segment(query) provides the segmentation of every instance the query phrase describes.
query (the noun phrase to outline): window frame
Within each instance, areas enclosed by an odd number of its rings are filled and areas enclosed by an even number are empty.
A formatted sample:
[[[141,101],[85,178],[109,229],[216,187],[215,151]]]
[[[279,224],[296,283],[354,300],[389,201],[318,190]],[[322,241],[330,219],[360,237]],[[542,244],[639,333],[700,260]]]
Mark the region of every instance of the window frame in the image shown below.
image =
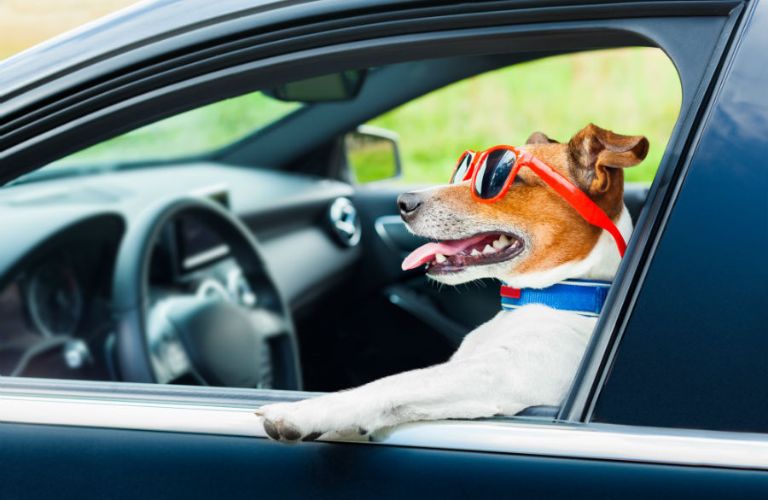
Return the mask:
[[[15,162],[30,158],[32,150],[45,151],[35,162],[21,162],[25,166],[46,163],[46,155],[58,155],[103,140],[105,127],[112,137],[121,131],[253,88],[300,76],[311,76],[313,64],[323,61],[325,72],[367,60],[377,53],[379,62],[403,60],[406,51],[411,58],[440,53],[481,53],[494,46],[523,39],[535,44],[575,49],[575,45],[608,47],[634,45],[656,39],[678,68],[683,86],[683,98],[679,118],[651,189],[648,200],[614,286],[570,394],[554,427],[564,432],[584,432],[585,427],[566,424],[586,423],[586,411],[595,395],[608,360],[619,341],[622,322],[631,309],[634,291],[638,290],[643,268],[651,257],[654,241],[661,233],[685,170],[678,160],[686,157],[694,131],[731,33],[742,11],[740,2],[699,3],[699,15],[709,6],[711,17],[664,17],[666,7],[669,15],[679,14],[678,2],[656,4],[655,11],[666,23],[654,17],[565,21],[557,21],[558,9],[548,9],[555,20],[536,23],[504,24],[493,14],[471,20],[492,23],[468,28],[461,19],[442,25],[453,30],[431,31],[433,19],[410,20],[424,31],[403,35],[397,30],[367,40],[308,47],[272,58],[249,60],[237,66],[171,82],[150,92],[138,82],[135,96],[100,109],[84,108],[82,119],[53,126],[39,125],[45,134],[13,144],[0,158],[0,181],[24,172]],[[95,421],[86,413],[29,411],[37,404],[60,406],[75,402],[85,409],[98,404],[113,411],[126,406],[140,406],[154,415],[152,408],[181,408],[185,412],[197,406],[213,408],[205,419],[186,424],[164,420],[163,427],[146,427],[166,431],[218,433],[227,435],[227,430],[206,419],[245,405],[251,408],[268,402],[300,399],[310,393],[250,390],[246,396],[232,389],[176,388],[107,382],[86,383],[49,380],[1,379],[0,397],[14,401],[16,416],[0,415],[0,420],[68,425],[111,426],[110,422]],[[415,440],[413,445],[457,449],[485,449],[515,453],[527,453],[521,447],[493,448],[490,437],[530,428],[519,421],[492,421],[416,424],[421,430],[440,427],[449,431],[430,435],[433,442]],[[680,47],[672,46],[682,40],[674,19],[700,28],[713,19],[722,21],[722,31],[713,40],[712,50],[718,61],[683,61]],[[598,433],[615,431],[622,436],[643,432],[607,424],[588,424]],[[382,443],[408,447],[408,426],[385,439]],[[630,453],[614,459],[663,461],[663,457]],[[740,438],[720,433],[706,433],[714,438],[741,443]],[[219,86],[216,91],[201,97],[196,91],[207,86]],[[750,462],[749,467],[768,468],[768,461]],[[465,437],[475,427],[478,433],[477,442]],[[217,394],[230,395],[236,402],[217,399]],[[700,434],[693,434],[685,445],[701,440]],[[449,429],[462,429],[459,435]],[[243,426],[256,424],[237,421]],[[410,44],[412,51],[402,49]]]

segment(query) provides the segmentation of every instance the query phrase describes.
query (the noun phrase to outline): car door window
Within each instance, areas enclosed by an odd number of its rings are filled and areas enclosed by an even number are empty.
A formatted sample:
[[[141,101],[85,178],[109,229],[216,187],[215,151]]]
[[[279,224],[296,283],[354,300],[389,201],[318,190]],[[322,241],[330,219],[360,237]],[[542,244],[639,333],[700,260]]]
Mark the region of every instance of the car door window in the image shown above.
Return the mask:
[[[398,149],[397,165],[374,148],[354,160],[357,180],[365,179],[366,163],[392,166],[371,177],[390,176],[401,166],[406,183],[445,184],[459,152],[467,148],[482,149],[498,143],[522,144],[530,133],[539,129],[563,141],[591,121],[620,132],[645,134],[651,141],[651,152],[643,163],[627,172],[628,180],[651,183],[682,104],[679,81],[671,61],[657,48],[626,48],[563,55],[510,65],[489,60],[493,69],[416,97],[368,122],[366,130],[385,135]],[[5,194],[33,200],[25,203],[136,203],[134,193],[143,193],[149,206],[165,196],[195,194],[212,199],[240,217],[257,208],[248,197],[247,184],[266,182],[264,194],[287,188],[289,176],[278,171],[301,164],[270,166],[276,174],[265,177],[257,154],[247,169],[216,163],[220,155],[282,127],[293,126],[313,113],[338,104],[285,102],[274,91],[249,93],[173,116],[75,153],[21,179]],[[109,274],[121,270],[121,231],[130,234],[130,228],[87,226],[84,230],[105,236],[79,251],[76,237],[62,233],[37,249],[11,277],[0,300],[5,312],[3,375],[119,379],[127,372],[144,381],[121,350],[120,327],[109,322],[110,301],[123,292]],[[313,390],[333,390],[363,383],[383,375],[440,362],[457,346],[437,338],[417,317],[405,316],[400,323],[385,323],[392,311],[360,304],[359,313],[339,314],[345,304],[332,303],[296,319],[302,366],[280,371],[278,351],[290,355],[296,344],[267,343],[258,388],[298,387],[296,372],[304,372],[304,386]],[[147,277],[149,284],[147,326],[160,321],[156,313],[180,294],[224,300],[250,307],[271,301],[272,291],[256,290],[234,263],[232,245],[192,217],[179,217],[155,235]],[[182,353],[188,340],[161,341],[173,328],[149,326],[145,332],[155,375],[145,377],[164,383],[195,384],[215,376],[189,369]],[[276,238],[274,228],[267,223],[251,228],[264,238],[266,258],[280,267],[280,254],[294,235],[319,230],[330,252],[357,242],[329,237],[325,228],[311,225]],[[408,359],[385,350],[399,331],[409,331],[406,342],[418,347]],[[89,181],[89,189],[37,199],[38,185],[55,192],[58,186],[75,187],[78,177]],[[389,71],[408,71],[421,63],[370,69],[367,78],[372,86]],[[632,216],[638,216],[646,187],[639,188],[632,206]],[[366,337],[341,338],[360,324],[370,332]],[[339,229],[354,223],[344,218],[350,206],[339,206]],[[316,325],[323,325],[323,342],[317,343]],[[358,346],[354,357],[342,343]],[[449,310],[438,296],[428,300]],[[364,91],[348,100],[364,102]],[[323,175],[334,175],[330,160]],[[456,341],[467,332],[456,326]],[[281,278],[275,278],[277,289],[285,286]],[[359,147],[347,138],[344,147]],[[308,190],[314,189],[309,178],[304,179]],[[289,146],[269,142],[272,148]],[[410,84],[420,84],[418,75]]]
[[[625,171],[625,181],[651,184],[677,119],[681,102],[680,81],[673,64],[661,50],[652,48],[625,48],[556,56],[514,65],[476,76],[448,86],[412,101],[369,121],[370,125],[395,132],[398,136],[403,166],[402,180],[407,183],[445,183],[457,156],[465,148],[481,149],[498,144],[523,144],[532,131],[543,131],[550,137],[565,140],[587,123],[592,122],[616,131],[640,131],[647,136],[652,146],[644,163]]]
[[[167,118],[69,155],[21,178],[17,182],[28,182],[56,175],[72,175],[79,171],[88,172],[96,166],[102,171],[106,168],[115,169],[124,164],[162,162],[205,156],[265,127],[270,126],[284,117],[300,109],[301,104],[276,100],[259,91],[221,101]]]

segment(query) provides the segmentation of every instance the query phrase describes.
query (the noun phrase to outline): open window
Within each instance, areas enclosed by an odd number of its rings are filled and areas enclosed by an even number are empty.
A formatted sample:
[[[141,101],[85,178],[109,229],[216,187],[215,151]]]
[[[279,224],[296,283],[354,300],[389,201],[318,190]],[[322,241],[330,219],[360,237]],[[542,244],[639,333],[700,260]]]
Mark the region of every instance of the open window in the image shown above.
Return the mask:
[[[86,148],[18,179],[5,193],[9,196],[32,196],[29,204],[83,202],[78,183],[90,182],[98,206],[97,196],[178,175],[178,181],[147,193],[145,203],[152,204],[164,197],[200,196],[214,201],[238,219],[252,216],[239,200],[251,195],[248,187],[234,184],[228,158],[252,150],[241,171],[274,172],[268,179],[242,177],[242,184],[266,182],[265,190],[277,189],[289,174],[313,174],[336,181],[350,180],[365,185],[344,208],[329,208],[329,217],[337,217],[333,230],[304,222],[304,227],[319,229],[339,247],[333,251],[343,256],[358,248],[355,204],[375,220],[361,229],[365,249],[359,253],[359,270],[316,298],[283,311],[297,324],[297,337],[285,351],[275,339],[265,340],[265,350],[252,353],[261,367],[247,381],[258,379],[255,387],[287,389],[280,381],[315,391],[339,390],[367,382],[382,376],[445,361],[467,332],[489,319],[499,302],[485,291],[496,288],[492,280],[459,293],[434,290],[420,273],[401,274],[396,262],[420,240],[392,234],[406,232],[401,221],[391,215],[396,205],[391,182],[379,191],[377,180],[396,179],[395,186],[414,184],[445,184],[459,152],[469,148],[481,150],[496,144],[521,144],[537,129],[564,141],[590,121],[619,132],[645,134],[651,141],[650,153],[642,164],[627,171],[627,205],[636,221],[677,118],[681,100],[679,79],[671,61],[658,48],[636,47],[581,52],[522,61],[504,54],[422,60],[378,66],[361,72],[359,91],[328,100],[320,77],[308,80],[300,94],[277,94],[274,89],[249,93],[179,114]],[[190,354],[185,351],[218,348],[191,345],[193,332],[177,333],[175,327],[202,313],[188,312],[179,300],[222,300],[246,309],[256,307],[259,301],[276,301],[284,279],[278,274],[263,291],[244,271],[228,241],[209,223],[183,212],[142,236],[153,251],[146,253],[148,294],[135,297],[148,305],[140,313],[145,325],[136,321],[109,325],[107,308],[112,304],[114,318],[125,318],[113,305],[132,280],[108,279],[122,272],[130,233],[105,232],[98,258],[78,249],[82,242],[65,231],[46,242],[6,285],[5,375],[120,380],[138,373],[115,328],[139,330],[134,352],[141,352],[143,338],[151,358],[150,373],[137,380],[163,383],[228,385],[234,378],[212,374],[212,367],[186,366],[209,362],[207,353]],[[344,134],[334,134],[335,121],[326,121],[329,130],[321,147],[308,149],[301,159],[260,164],[265,135],[276,132],[295,136],[298,147],[307,128],[323,128],[312,115],[328,108],[353,107],[360,113],[378,114],[380,96],[369,87],[389,87],[395,79],[401,87],[388,98],[399,105]],[[267,263],[280,260],[271,251],[272,241],[295,237],[295,229],[254,223],[248,228],[264,241]],[[70,186],[69,198],[34,197],[41,190],[56,190],[63,184]],[[289,368],[279,365],[285,356],[293,356],[297,345],[302,358]],[[129,273],[142,268],[144,260],[139,256],[127,260],[141,264],[126,267]],[[387,278],[371,282],[377,268],[387,268]],[[315,266],[335,266],[338,256],[332,255]],[[297,385],[287,373],[303,373],[303,384]],[[129,209],[125,215],[129,227],[135,214]],[[451,76],[447,68],[467,68]],[[344,290],[358,290],[351,298]],[[125,194],[128,205],[135,195]],[[318,100],[312,92],[319,85]],[[272,144],[270,154],[281,146]]]

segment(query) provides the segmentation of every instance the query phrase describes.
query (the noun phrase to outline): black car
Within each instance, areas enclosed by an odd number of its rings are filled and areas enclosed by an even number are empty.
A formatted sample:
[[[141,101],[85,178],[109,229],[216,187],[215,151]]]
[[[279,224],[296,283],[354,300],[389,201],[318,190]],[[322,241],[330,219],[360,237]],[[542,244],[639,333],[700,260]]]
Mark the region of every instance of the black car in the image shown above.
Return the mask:
[[[510,1],[159,1],[143,3],[0,63],[0,291],[0,498],[223,498],[236,497],[319,498],[642,497],[765,497],[768,493],[768,312],[768,172],[763,166],[768,150],[768,84],[763,51],[768,49],[768,6],[756,1],[711,0],[589,3]],[[625,198],[636,228],[570,394],[560,407],[530,408],[517,417],[407,424],[354,442],[315,442],[289,446],[268,441],[253,410],[266,402],[289,401],[354,386],[388,374],[444,361],[467,333],[498,310],[497,291],[488,282],[460,289],[436,289],[419,271],[401,272],[400,259],[422,242],[407,232],[397,213],[396,196],[406,189],[397,179],[408,166],[401,153],[407,138],[370,124],[376,117],[469,78],[541,60],[623,47],[660,48],[674,65],[682,90],[679,113],[652,183],[628,183]],[[229,110],[256,109],[244,128],[209,110],[223,102]],[[215,117],[227,134],[210,141],[195,132]]]

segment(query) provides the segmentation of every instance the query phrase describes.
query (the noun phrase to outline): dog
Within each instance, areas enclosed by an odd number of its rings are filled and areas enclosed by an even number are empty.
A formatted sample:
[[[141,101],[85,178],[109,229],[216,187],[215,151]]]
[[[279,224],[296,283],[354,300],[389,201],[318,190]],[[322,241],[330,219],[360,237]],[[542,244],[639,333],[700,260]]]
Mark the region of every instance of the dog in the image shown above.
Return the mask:
[[[442,283],[454,285],[484,278],[496,278],[505,283],[501,291],[508,290],[507,302],[514,302],[517,293],[533,293],[533,302],[503,311],[467,335],[454,355],[446,363],[389,376],[356,388],[296,402],[265,405],[256,411],[269,438],[287,442],[353,434],[365,435],[379,429],[413,421],[511,416],[530,406],[561,404],[572,382],[596,322],[596,314],[586,315],[536,302],[535,296],[569,279],[610,282],[618,268],[623,250],[617,247],[622,239],[627,242],[633,226],[623,199],[623,168],[635,166],[645,158],[649,145],[646,137],[621,135],[589,123],[566,143],[560,143],[537,131],[518,152],[543,163],[583,194],[609,218],[613,233],[590,222],[533,168],[521,167],[504,195],[492,203],[475,198],[472,185],[477,180],[460,178],[452,184],[404,194],[397,199],[402,217],[411,233],[440,242],[427,244],[407,258],[404,268],[426,263],[428,277]]]

